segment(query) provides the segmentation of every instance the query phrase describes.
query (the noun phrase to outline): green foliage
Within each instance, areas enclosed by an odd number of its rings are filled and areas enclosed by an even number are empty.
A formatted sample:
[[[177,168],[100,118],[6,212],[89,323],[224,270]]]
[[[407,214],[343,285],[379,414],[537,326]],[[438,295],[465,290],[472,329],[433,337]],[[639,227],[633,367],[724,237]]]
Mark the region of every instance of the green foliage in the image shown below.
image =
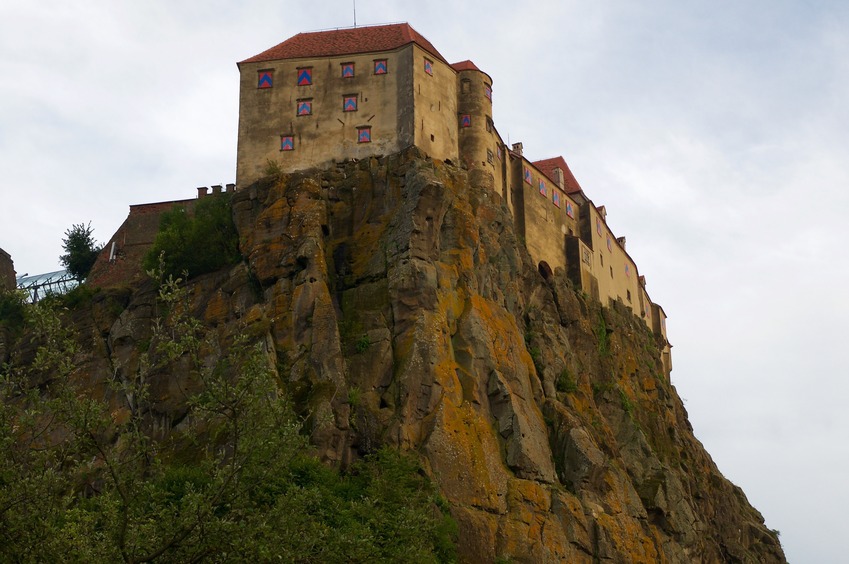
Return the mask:
[[[627,395],[623,390],[619,389],[620,401],[622,409],[626,412],[629,416],[633,414],[633,405]]]
[[[371,346],[370,338],[368,334],[364,334],[355,342],[355,349],[357,353],[363,353]]]
[[[361,392],[358,386],[351,386],[348,391],[348,402],[352,407],[356,407],[360,405],[361,399]]]
[[[599,310],[595,327],[594,328],[594,332],[597,338],[598,344],[598,351],[601,357],[605,357],[610,355],[610,344],[608,330],[602,312]]]
[[[561,372],[555,383],[556,390],[563,393],[574,393],[577,389],[577,384],[574,378],[573,378],[566,367]]]
[[[0,290],[0,327],[5,328],[16,335],[21,331],[24,325],[26,309],[26,293],[16,290]]]
[[[60,262],[72,276],[79,280],[84,280],[90,271],[96,260],[98,254],[102,248],[92,237],[93,230],[90,223],[86,224],[75,224],[65,232],[63,243],[64,254],[60,256]]]
[[[231,194],[225,193],[199,199],[194,207],[194,213],[190,214],[184,207],[177,206],[162,214],[159,231],[153,246],[144,258],[143,265],[146,270],[156,270],[162,257],[164,274],[176,277],[186,272],[192,277],[211,272],[235,263],[241,260],[238,244],[238,234],[232,217],[231,202]]]
[[[545,367],[545,366],[542,360],[542,355],[540,347],[533,347],[529,349],[529,352],[537,373],[541,378]]]
[[[278,386],[264,349],[240,337],[211,365],[204,351],[221,350],[222,344],[207,333],[198,321],[182,313],[188,310],[187,294],[179,279],[165,277],[160,291],[151,339],[136,370],[116,370],[111,392],[112,403],[90,399],[72,384],[79,341],[58,310],[40,302],[28,314],[33,341],[38,347],[32,364],[0,367],[0,561],[51,562],[233,561],[336,562],[455,562],[457,525],[449,518],[446,505],[414,459],[387,448],[354,465],[345,475],[312,458],[298,418]],[[167,439],[152,439],[149,415],[154,405],[147,385],[156,375],[169,374],[177,366],[201,383],[200,391],[188,399],[188,414]]]

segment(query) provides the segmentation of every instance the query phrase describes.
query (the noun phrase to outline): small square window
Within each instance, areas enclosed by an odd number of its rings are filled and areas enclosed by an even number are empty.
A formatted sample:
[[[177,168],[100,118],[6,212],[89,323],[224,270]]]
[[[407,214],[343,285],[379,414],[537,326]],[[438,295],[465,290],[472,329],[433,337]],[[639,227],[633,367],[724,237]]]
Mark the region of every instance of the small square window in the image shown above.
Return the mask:
[[[308,116],[312,114],[312,99],[303,99],[297,101],[297,116]]]
[[[357,143],[371,143],[371,127],[369,126],[357,127],[358,136],[357,134]]]
[[[425,57],[424,62],[424,69],[425,73],[431,76],[433,75],[433,62]]]
[[[559,208],[561,206],[560,201],[560,195],[558,191],[554,190],[552,195],[553,197],[553,202],[555,206]]]
[[[528,184],[532,184],[532,177],[530,169],[526,167],[524,167],[523,173],[523,177],[524,181]]]
[[[273,70],[267,69],[258,71],[258,83],[257,87],[260,89],[273,88]]]
[[[460,127],[465,128],[471,127],[471,116],[468,114],[462,114],[460,120]]]
[[[388,61],[385,59],[378,59],[374,61],[374,74],[379,75],[388,74]]]
[[[357,111],[358,107],[357,106],[357,95],[344,95],[343,98],[343,112],[352,112]]]
[[[312,85],[312,67],[302,67],[297,69],[297,86],[303,86]]]
[[[341,74],[342,78],[353,78],[355,75],[355,65],[352,61],[347,63],[341,63]]]
[[[492,90],[491,85],[485,83],[484,87],[484,91],[485,97],[491,101],[492,101]]]
[[[280,151],[294,151],[294,135],[282,135],[281,138],[281,146]]]

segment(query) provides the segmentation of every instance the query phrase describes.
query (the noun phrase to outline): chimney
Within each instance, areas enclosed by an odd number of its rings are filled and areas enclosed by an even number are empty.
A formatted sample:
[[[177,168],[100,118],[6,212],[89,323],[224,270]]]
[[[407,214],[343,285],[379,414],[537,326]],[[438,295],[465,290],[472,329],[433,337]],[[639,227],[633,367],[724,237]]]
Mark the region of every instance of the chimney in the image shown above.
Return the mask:
[[[563,170],[559,166],[554,169],[555,182],[561,189],[565,190],[565,183]]]
[[[213,195],[217,195],[221,194],[222,190],[222,186],[220,185],[213,185],[212,187]]]
[[[517,142],[512,145],[512,147],[513,151],[519,155],[523,155],[523,145],[521,142]]]
[[[227,184],[226,185],[226,190],[229,194],[229,192],[234,192],[235,190],[235,184],[233,183],[229,183]]]
[[[204,197],[207,196],[208,191],[208,187],[198,187],[197,190],[198,194],[197,196],[199,199]]]
[[[626,239],[623,235],[622,237],[619,237],[616,239],[619,244],[622,248],[624,250],[625,250],[626,244]]]

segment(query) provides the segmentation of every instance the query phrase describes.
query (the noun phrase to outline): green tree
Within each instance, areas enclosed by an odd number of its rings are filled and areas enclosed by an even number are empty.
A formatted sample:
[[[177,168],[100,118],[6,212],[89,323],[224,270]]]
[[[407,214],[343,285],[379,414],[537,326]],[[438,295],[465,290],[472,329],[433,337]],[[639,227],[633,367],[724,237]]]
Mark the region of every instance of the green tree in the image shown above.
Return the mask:
[[[90,271],[96,260],[98,254],[102,248],[92,237],[93,229],[90,222],[86,224],[75,224],[65,232],[63,243],[64,254],[60,256],[60,262],[77,280],[84,280]]]
[[[153,246],[144,259],[144,267],[148,270],[154,270],[159,266],[160,256],[164,262],[164,273],[177,277],[185,271],[191,277],[214,271],[237,262],[241,259],[238,244],[238,234],[232,218],[231,195],[226,193],[198,200],[192,213],[185,207],[178,206],[164,213],[161,218],[160,227]]]
[[[342,474],[312,457],[301,424],[281,390],[264,343],[251,344],[244,337],[228,338],[226,346],[188,314],[188,294],[180,281],[168,276],[161,286],[152,337],[135,370],[116,370],[107,394],[86,393],[74,383],[81,343],[59,310],[44,303],[28,306],[28,341],[34,348],[28,361],[0,366],[0,561],[169,562],[279,561],[288,562],[454,562],[456,529],[434,487],[415,460],[390,449],[381,450]],[[148,392],[148,381],[179,370],[202,383],[201,390],[187,399],[189,410],[179,427],[158,440],[150,433],[155,405]],[[123,417],[109,406],[108,399],[121,398]]]

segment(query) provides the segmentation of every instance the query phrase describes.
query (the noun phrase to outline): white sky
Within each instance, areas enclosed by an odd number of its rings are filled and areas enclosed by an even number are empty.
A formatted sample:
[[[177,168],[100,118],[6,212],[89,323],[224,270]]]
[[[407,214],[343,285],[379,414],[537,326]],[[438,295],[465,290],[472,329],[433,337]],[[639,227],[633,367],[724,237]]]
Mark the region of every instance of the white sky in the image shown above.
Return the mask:
[[[522,142],[531,160],[562,154],[591,199],[608,208],[608,221],[648,279],[649,294],[666,309],[673,350],[673,381],[686,402],[695,431],[726,476],[742,487],[771,528],[779,529],[788,558],[796,563],[843,561],[844,508],[849,506],[849,427],[842,408],[849,404],[849,382],[842,352],[846,339],[849,221],[849,3],[823,0],[695,0],[486,2],[361,0],[356,4],[359,25],[407,20],[453,62],[469,58],[494,78],[494,121],[503,137]],[[71,224],[91,221],[97,239],[106,241],[126,217],[129,204],[194,197],[194,187],[234,181],[238,104],[237,63],[301,31],[352,25],[352,0],[276,1],[1,0],[0,7],[0,246],[12,255],[19,275],[57,270],[63,233]]]

